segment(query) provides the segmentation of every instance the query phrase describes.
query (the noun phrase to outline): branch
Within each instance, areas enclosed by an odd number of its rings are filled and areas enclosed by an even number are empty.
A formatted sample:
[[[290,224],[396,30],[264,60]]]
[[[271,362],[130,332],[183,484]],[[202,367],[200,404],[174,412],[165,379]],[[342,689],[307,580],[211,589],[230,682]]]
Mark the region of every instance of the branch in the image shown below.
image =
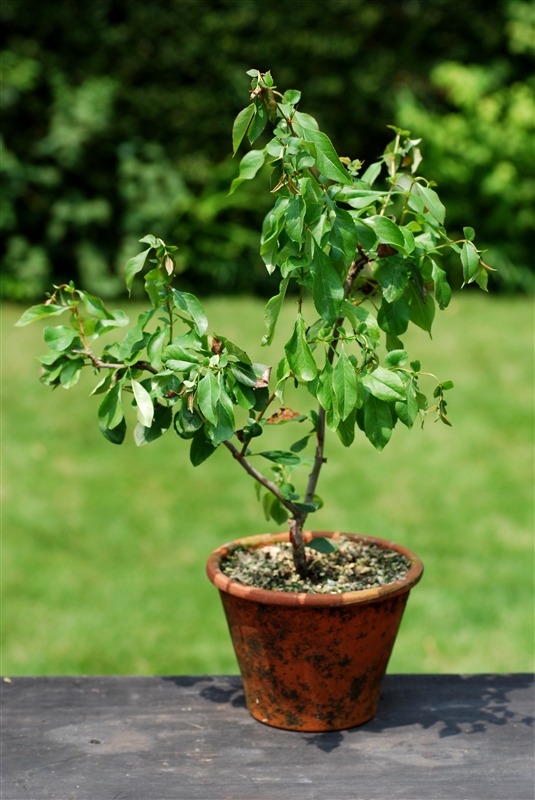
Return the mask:
[[[144,361],[140,361],[136,362],[132,365],[127,365],[119,363],[105,362],[96,357],[89,348],[82,350],[72,350],[71,352],[87,356],[96,368],[119,369],[139,369],[148,371],[154,374],[158,374],[158,370],[156,369],[149,363]]]
[[[313,468],[310,474],[305,497],[305,503],[313,501],[321,467],[326,460],[324,456],[325,432],[325,410],[319,405],[318,413],[319,421],[318,426],[316,448]],[[359,256],[351,264],[344,285],[344,300],[349,297],[355,280],[360,271],[364,268],[365,264],[369,261],[368,256],[359,248]],[[342,324],[346,315],[340,314],[333,327],[333,339],[330,345],[327,358],[329,363],[333,363],[335,353],[340,334],[338,329]]]
[[[295,516],[303,513],[290,501],[284,498],[276,484],[271,481],[254,468],[233,444],[228,440],[224,440],[223,443],[230,451],[246,472],[276,496],[279,501]]]

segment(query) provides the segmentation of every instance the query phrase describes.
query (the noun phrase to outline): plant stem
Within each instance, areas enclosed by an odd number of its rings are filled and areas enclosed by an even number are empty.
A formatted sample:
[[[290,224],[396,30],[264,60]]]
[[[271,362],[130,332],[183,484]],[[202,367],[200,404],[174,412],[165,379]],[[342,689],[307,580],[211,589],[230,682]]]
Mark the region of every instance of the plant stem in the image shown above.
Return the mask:
[[[223,443],[230,451],[246,472],[276,496],[277,498],[294,516],[302,513],[294,504],[283,496],[276,484],[269,480],[261,473],[253,467],[250,463],[234,445],[230,440],[225,440]]]
[[[318,410],[318,425],[315,454],[313,467],[309,477],[305,498],[305,503],[313,502],[321,469],[326,460],[324,456],[326,412],[320,404]],[[289,521],[290,540],[293,546],[293,557],[296,570],[302,577],[306,577],[307,569],[302,532],[308,513],[299,510]],[[349,297],[356,277],[369,260],[366,254],[359,248],[359,255],[350,265],[344,285],[344,300]],[[342,325],[345,315],[341,313],[335,323],[332,330],[333,339],[330,344],[327,355],[328,362],[332,365],[340,334],[338,328]]]

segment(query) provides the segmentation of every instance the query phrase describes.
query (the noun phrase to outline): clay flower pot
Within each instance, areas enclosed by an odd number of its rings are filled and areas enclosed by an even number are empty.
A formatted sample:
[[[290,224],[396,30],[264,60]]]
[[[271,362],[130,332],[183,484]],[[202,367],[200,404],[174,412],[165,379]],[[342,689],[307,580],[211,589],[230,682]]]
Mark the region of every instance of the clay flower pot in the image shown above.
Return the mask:
[[[248,709],[255,719],[272,726],[295,731],[335,731],[359,725],[373,717],[376,712],[383,679],[410,590],[421,578],[424,565],[414,553],[390,541],[353,534],[306,532],[305,538],[326,537],[336,539],[343,535],[399,552],[411,560],[411,566],[405,578],[381,587],[334,595],[321,595],[263,590],[241,584],[227,577],[219,568],[220,560],[237,544],[257,547],[288,540],[288,533],[262,535],[239,539],[214,551],[208,560],[207,574],[220,592],[242,676]]]

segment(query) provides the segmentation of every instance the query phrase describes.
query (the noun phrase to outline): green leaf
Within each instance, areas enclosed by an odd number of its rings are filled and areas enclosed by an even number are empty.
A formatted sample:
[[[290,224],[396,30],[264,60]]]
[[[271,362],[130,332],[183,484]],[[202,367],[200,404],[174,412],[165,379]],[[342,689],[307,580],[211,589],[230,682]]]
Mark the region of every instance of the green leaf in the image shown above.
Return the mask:
[[[392,303],[400,299],[403,295],[408,282],[408,269],[404,258],[395,255],[382,260],[375,271],[374,275],[381,285],[383,292],[383,297],[388,303]]]
[[[402,297],[391,303],[387,302],[384,297],[377,317],[377,321],[382,330],[389,334],[396,336],[404,333],[407,329],[411,313],[410,305],[405,297]]]
[[[464,242],[461,251],[461,259],[463,270],[464,283],[468,284],[474,281],[480,269],[480,265],[479,256],[474,245],[470,242]]]
[[[261,134],[265,128],[268,118],[267,112],[261,100],[256,105],[256,112],[248,131],[248,136],[251,146]]]
[[[233,151],[234,156],[245,135],[255,113],[255,107],[254,103],[252,103],[241,111],[239,113],[235,119],[233,125],[232,133]]]
[[[361,176],[361,179],[369,185],[372,186],[382,170],[383,164],[382,162],[377,162],[370,165]]]
[[[297,90],[286,90],[283,96],[284,103],[294,105],[300,102],[301,96],[301,91]]]
[[[71,359],[67,361],[60,374],[60,381],[63,387],[67,389],[72,387],[78,382],[84,362],[83,358],[78,358],[76,359]]]
[[[114,444],[120,445],[124,440],[126,432],[126,424],[124,416],[119,423],[112,429],[107,428],[105,424],[99,419],[99,429],[107,440]]]
[[[270,299],[267,304],[264,311],[264,319],[268,332],[262,339],[262,346],[268,346],[272,343],[277,321],[280,313],[290,278],[286,277],[280,282],[279,293]]]
[[[315,157],[317,166],[321,174],[330,179],[348,185],[353,185],[352,179],[344,168],[329,138],[322,132],[307,127],[303,127],[303,137],[305,140],[313,143],[315,147],[316,153]]]
[[[400,349],[396,349],[390,351],[385,358],[385,363],[387,367],[395,367],[402,366],[406,364],[408,360],[408,354],[406,350]]]
[[[105,376],[97,385],[90,394],[90,396],[101,394],[108,391],[113,378],[115,373],[111,370],[107,370],[107,374]]]
[[[40,304],[31,307],[25,311],[18,321],[14,325],[20,327],[27,325],[31,323],[49,316],[60,315],[65,311],[69,310],[69,306],[62,306],[51,304]]]
[[[367,218],[364,222],[372,227],[377,235],[379,242],[388,244],[399,250],[405,250],[405,239],[401,230],[392,220],[384,216],[376,215]]]
[[[463,231],[465,238],[471,241],[475,238],[475,230],[471,227],[465,227],[464,226]]]
[[[157,404],[154,410],[154,418],[150,427],[146,427],[140,422],[136,427],[134,431],[134,439],[137,446],[143,446],[159,438],[170,428],[172,421],[172,412],[171,408]]]
[[[451,299],[452,291],[448,281],[446,272],[439,267],[432,259],[432,276],[434,283],[434,289],[435,297],[441,310],[445,309],[448,305]]]
[[[122,401],[122,383],[118,382],[105,396],[99,407],[98,414],[99,421],[101,424],[101,431],[102,426],[109,430],[112,430],[119,425],[124,416]]]
[[[138,240],[141,243],[145,243],[149,244],[152,248],[156,248],[161,244],[161,240],[158,240],[154,235],[150,234],[149,234]]]
[[[325,364],[318,377],[316,392],[316,396],[323,409],[327,412],[332,408],[334,395],[333,382],[333,369],[331,364],[327,359]]]
[[[418,404],[413,386],[410,383],[406,388],[406,401],[399,401],[395,403],[395,410],[398,417],[405,426],[411,429],[418,414]]]
[[[152,248],[150,246],[148,249],[130,259],[127,263],[125,269],[125,275],[126,285],[129,293],[131,292],[131,288],[135,275],[143,269],[146,259]]]
[[[285,222],[286,230],[291,240],[301,245],[303,237],[303,230],[306,207],[303,197],[299,196],[292,196],[289,201],[285,211]]]
[[[335,217],[329,239],[331,246],[339,252],[348,267],[355,255],[357,245],[359,238],[359,231],[350,213],[344,210],[337,208]]]
[[[367,392],[364,402],[364,419],[365,435],[378,451],[382,451],[391,438],[393,423],[389,404]]]
[[[308,443],[310,437],[308,435],[297,441],[290,446],[290,450],[295,453],[300,452],[305,449]]]
[[[44,330],[44,339],[47,345],[53,350],[59,352],[67,349],[79,333],[72,328],[65,326],[58,326],[56,327],[46,327]]]
[[[437,193],[431,188],[423,186],[420,182],[416,184],[419,193],[421,196],[425,205],[431,214],[441,225],[444,223],[446,210]]]
[[[419,327],[430,333],[435,314],[435,304],[432,296],[428,293],[423,298],[419,288],[411,280],[408,286],[408,292],[410,311],[410,320]]]
[[[243,157],[240,163],[239,176],[233,180],[229,191],[228,196],[232,195],[241,184],[246,180],[252,180],[256,175],[264,163],[265,158],[265,154],[263,150],[252,150]]]
[[[339,545],[330,539],[323,537],[317,537],[306,543],[306,547],[314,550],[320,553],[325,554],[330,554],[337,551],[339,549]]]
[[[88,313],[95,318],[102,320],[114,320],[114,316],[105,308],[101,299],[86,292],[79,290],[78,293],[83,300]]]
[[[205,426],[208,435],[215,445],[217,445],[233,436],[235,427],[235,422],[232,401],[225,391],[221,388],[215,411],[217,418],[217,423],[212,427]]]
[[[275,463],[283,465],[297,465],[301,463],[301,458],[293,452],[278,450],[273,450],[271,451],[264,451],[257,454]]]
[[[406,395],[404,386],[400,378],[394,373],[381,367],[378,367],[371,373],[362,374],[361,378],[362,382],[370,394],[376,398],[387,402],[395,400],[404,400]]]
[[[331,261],[318,244],[314,241],[313,246],[311,269],[313,276],[313,285],[312,289],[314,305],[322,318],[331,325],[335,322],[339,315],[342,301],[344,297],[344,290],[342,281]]]
[[[169,328],[166,326],[161,329],[158,329],[150,338],[147,345],[147,353],[151,363],[157,369],[161,369],[163,363],[162,358],[165,345],[169,336]]]
[[[238,405],[245,410],[250,410],[256,403],[255,392],[251,389],[237,382],[232,389]]]
[[[349,447],[353,443],[355,436],[355,426],[357,410],[355,407],[345,420],[341,420],[338,425],[336,432],[340,440],[345,447]]]
[[[252,365],[239,362],[235,362],[228,365],[233,376],[242,384],[251,388],[255,386],[258,380],[258,377]]]
[[[196,399],[200,409],[206,419],[214,425],[217,425],[217,405],[220,394],[220,386],[213,372],[209,370],[204,377],[199,381]]]
[[[150,395],[143,385],[132,378],[131,384],[138,410],[137,415],[138,421],[145,427],[150,428],[154,417],[154,408],[152,399]]]
[[[203,336],[206,332],[208,328],[208,322],[202,304],[195,295],[185,292],[181,292],[171,287],[171,292],[175,303],[177,307],[191,316],[194,324],[194,329],[198,336]]]
[[[194,467],[199,465],[209,458],[214,453],[217,448],[207,437],[202,427],[191,440],[190,453],[190,461]]]
[[[195,434],[203,425],[203,420],[196,410],[190,410],[185,400],[174,417],[174,426],[177,434],[183,438],[192,438]]]
[[[355,407],[357,400],[357,380],[355,369],[342,348],[338,359],[333,370],[333,386],[334,394],[337,400],[339,417],[341,421],[346,420]]]
[[[316,377],[317,371],[317,367],[311,350],[306,340],[305,322],[302,316],[299,314],[295,323],[292,336],[284,348],[287,360],[291,370],[297,378],[307,382],[312,380]]]

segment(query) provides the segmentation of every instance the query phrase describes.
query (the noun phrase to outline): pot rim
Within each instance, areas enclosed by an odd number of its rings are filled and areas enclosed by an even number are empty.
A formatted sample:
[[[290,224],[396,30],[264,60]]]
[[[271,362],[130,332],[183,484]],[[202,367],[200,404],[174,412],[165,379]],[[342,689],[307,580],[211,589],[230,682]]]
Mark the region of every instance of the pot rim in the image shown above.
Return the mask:
[[[209,556],[206,569],[209,579],[219,590],[238,597],[255,602],[273,605],[297,606],[333,606],[369,603],[385,597],[390,597],[407,592],[420,580],[423,573],[423,564],[416,554],[395,542],[371,536],[337,531],[303,531],[305,543],[314,538],[323,537],[338,540],[342,535],[368,543],[374,543],[385,549],[395,550],[411,560],[411,566],[405,577],[383,586],[337,594],[314,594],[302,592],[297,593],[262,589],[242,584],[225,575],[220,568],[220,561],[237,545],[251,546],[256,548],[276,542],[289,541],[289,532],[264,534],[240,538],[219,547]]]

